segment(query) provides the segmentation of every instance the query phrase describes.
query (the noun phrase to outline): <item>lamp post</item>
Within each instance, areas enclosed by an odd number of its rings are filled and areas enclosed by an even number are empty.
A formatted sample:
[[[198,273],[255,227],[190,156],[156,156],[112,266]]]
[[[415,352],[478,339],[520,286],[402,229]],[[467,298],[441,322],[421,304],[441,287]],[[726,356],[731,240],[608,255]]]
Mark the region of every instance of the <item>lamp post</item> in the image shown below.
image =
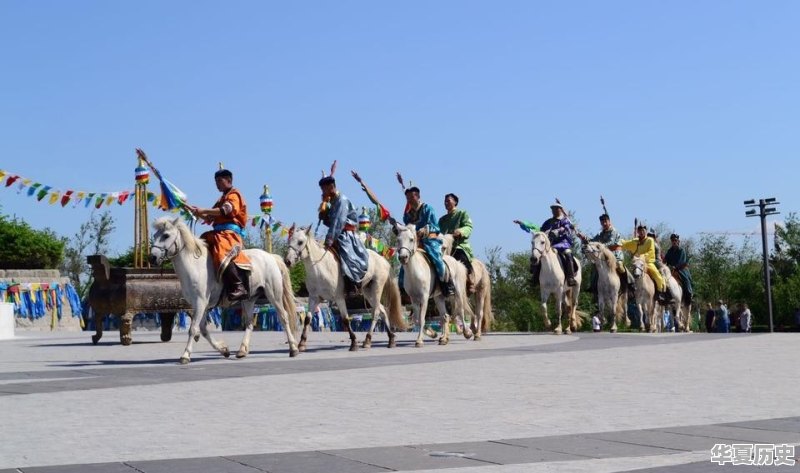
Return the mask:
[[[748,217],[760,217],[761,223],[764,279],[766,294],[769,319],[769,328],[771,333],[774,332],[773,321],[773,312],[771,292],[771,281],[769,263],[769,258],[767,237],[766,216],[779,214],[775,207],[779,204],[773,196],[772,198],[759,199],[757,203],[755,199],[744,201],[745,207],[752,207],[744,213]]]

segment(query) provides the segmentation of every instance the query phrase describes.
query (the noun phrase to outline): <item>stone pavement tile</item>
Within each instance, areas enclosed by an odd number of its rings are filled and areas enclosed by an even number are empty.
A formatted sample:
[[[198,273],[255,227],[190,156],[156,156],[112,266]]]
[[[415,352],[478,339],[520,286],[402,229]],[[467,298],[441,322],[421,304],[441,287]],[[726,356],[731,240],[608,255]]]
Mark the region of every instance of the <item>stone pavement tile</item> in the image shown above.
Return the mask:
[[[219,457],[208,457],[206,458],[172,459],[168,460],[127,462],[138,472],[147,473],[188,473],[203,472],[226,473],[257,473],[262,471],[254,467],[243,465],[234,461]]]
[[[800,443],[800,432],[791,433],[780,431],[772,431],[737,427],[726,425],[708,425],[704,426],[694,426],[676,427],[657,429],[666,432],[728,439],[729,441],[735,441],[751,443],[787,444]]]
[[[653,429],[645,430],[612,432],[585,434],[581,435],[588,438],[612,441],[644,446],[657,447],[666,449],[686,451],[710,451],[715,444],[727,444],[731,441],[726,439],[671,433]]]
[[[254,455],[228,456],[226,458],[235,462],[257,468],[272,473],[376,473],[390,471],[389,469],[363,463],[338,456],[312,451],[300,452]]]
[[[628,470],[628,473],[717,473],[721,471],[729,471],[732,473],[762,473],[766,472],[773,473],[796,473],[798,470],[796,466],[763,466],[741,465],[718,465],[707,460],[707,462],[698,462],[644,469]]]
[[[663,455],[677,453],[674,450],[645,445],[626,443],[574,435],[565,435],[561,436],[507,440],[506,442],[527,447],[573,455],[573,459],[590,457],[591,458],[606,458]]]
[[[725,425],[754,429],[758,429],[774,431],[780,431],[796,433],[800,431],[800,417],[790,417],[786,418],[780,418],[764,420],[748,421],[730,423],[722,424]]]
[[[30,467],[18,468],[24,473],[137,473],[135,469],[123,463],[99,463],[95,464],[71,465],[66,465],[46,467]]]
[[[474,442],[419,445],[413,447],[432,452],[449,452],[463,454],[466,458],[478,460],[485,462],[503,465],[575,460],[586,458],[579,456],[571,455],[517,445],[512,445],[505,441],[489,441],[485,442]]]
[[[487,463],[469,459],[455,452],[445,452],[436,445],[433,451],[427,451],[423,449],[406,446],[335,450],[327,451],[325,453],[367,464],[378,466],[390,471],[397,470],[402,471],[432,469],[464,467],[485,466]]]

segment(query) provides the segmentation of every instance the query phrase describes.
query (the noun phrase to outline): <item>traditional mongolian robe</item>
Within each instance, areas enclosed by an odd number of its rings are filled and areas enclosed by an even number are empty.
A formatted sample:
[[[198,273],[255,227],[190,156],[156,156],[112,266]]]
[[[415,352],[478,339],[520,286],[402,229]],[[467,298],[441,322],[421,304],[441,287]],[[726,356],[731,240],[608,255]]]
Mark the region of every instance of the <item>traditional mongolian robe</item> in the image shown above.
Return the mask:
[[[550,245],[560,253],[566,250],[570,250],[573,246],[574,228],[568,217],[565,216],[559,219],[554,217],[550,218],[543,223],[541,227],[541,232],[549,232]]]
[[[414,224],[417,231],[426,230],[427,236],[419,240],[419,245],[424,249],[434,266],[437,276],[440,281],[444,281],[446,277],[446,271],[442,256],[441,241],[437,238],[440,231],[434,209],[430,204],[424,203],[417,209],[407,208],[403,216],[403,222],[406,224]]]
[[[357,214],[355,208],[347,197],[337,192],[336,196],[330,201],[330,207],[323,216],[323,223],[329,228],[324,243],[329,247],[335,247],[340,259],[343,274],[354,283],[360,283],[368,269],[369,256],[366,248],[357,233]]]
[[[671,268],[673,268],[677,271],[681,281],[683,289],[693,298],[693,282],[688,267],[688,258],[687,253],[684,248],[671,246],[665,254],[665,263]]]
[[[246,203],[237,189],[231,188],[223,194],[213,207],[221,210],[222,214],[207,221],[213,225],[213,230],[204,233],[200,236],[207,243],[216,271],[218,281],[231,261],[239,268],[245,270],[251,270],[251,262],[244,252],[244,246],[242,238],[247,220],[247,214]]]
[[[643,242],[638,239],[628,240],[621,240],[621,248],[629,252],[634,256],[644,256],[647,266],[647,273],[652,277],[656,284],[658,291],[664,291],[665,287],[665,283],[661,274],[658,270],[655,263],[656,259],[656,254],[655,250],[656,244],[654,240],[650,237],[646,237]]]
[[[464,252],[470,262],[474,257],[472,249],[469,241],[473,228],[472,220],[466,211],[459,209],[454,209],[454,211],[448,213],[439,219],[438,223],[440,230],[443,234],[453,234],[456,230],[460,230],[461,237],[454,238],[454,246],[453,251],[460,250]]]

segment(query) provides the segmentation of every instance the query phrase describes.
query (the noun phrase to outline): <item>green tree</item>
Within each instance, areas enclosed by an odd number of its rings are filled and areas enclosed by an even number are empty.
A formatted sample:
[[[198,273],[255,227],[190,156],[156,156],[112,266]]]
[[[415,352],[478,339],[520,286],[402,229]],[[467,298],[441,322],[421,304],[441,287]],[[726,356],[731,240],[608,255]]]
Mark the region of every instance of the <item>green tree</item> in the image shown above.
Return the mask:
[[[91,270],[86,260],[87,255],[108,253],[111,234],[115,231],[114,220],[109,211],[104,211],[98,216],[93,212],[88,220],[81,225],[78,232],[70,239],[66,241],[65,257],[60,269],[62,274],[70,278],[73,285],[82,299],[92,282]]]
[[[26,222],[0,214],[0,269],[53,269],[58,268],[64,258],[64,252],[65,242],[50,229],[36,230],[30,227]]]

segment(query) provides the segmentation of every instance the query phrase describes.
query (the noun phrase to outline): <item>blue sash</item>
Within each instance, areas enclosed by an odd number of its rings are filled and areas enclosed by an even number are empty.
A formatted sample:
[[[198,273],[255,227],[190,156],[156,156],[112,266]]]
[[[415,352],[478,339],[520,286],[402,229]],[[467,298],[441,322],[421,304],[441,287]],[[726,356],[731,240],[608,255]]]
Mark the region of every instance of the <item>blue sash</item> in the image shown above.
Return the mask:
[[[223,224],[219,224],[213,225],[213,231],[232,231],[240,235],[241,237],[245,237],[245,232],[241,227],[236,224],[232,223],[227,223]]]

